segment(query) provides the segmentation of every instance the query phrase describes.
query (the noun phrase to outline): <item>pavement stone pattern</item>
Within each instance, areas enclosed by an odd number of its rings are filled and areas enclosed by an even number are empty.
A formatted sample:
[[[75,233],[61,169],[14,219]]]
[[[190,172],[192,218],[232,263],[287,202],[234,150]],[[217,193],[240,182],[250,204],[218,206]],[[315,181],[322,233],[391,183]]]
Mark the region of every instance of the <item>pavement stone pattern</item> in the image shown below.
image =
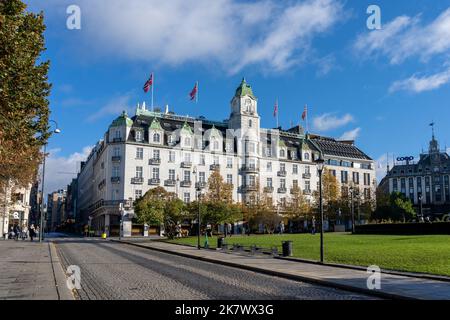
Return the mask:
[[[245,253],[234,253],[224,252],[220,250],[199,250],[193,247],[173,244],[158,241],[139,242],[139,244],[147,247],[151,247],[169,252],[174,252],[219,262],[224,261],[231,263],[268,271],[274,270],[281,273],[303,279],[309,279],[328,283],[332,285],[351,287],[357,290],[368,290],[367,285],[368,274],[366,270],[361,270],[345,268],[333,266],[271,258],[262,256],[256,257],[252,257]],[[381,290],[376,290],[392,297],[399,297],[409,299],[442,300],[450,300],[450,282],[430,279],[385,273],[381,273]],[[372,292],[376,293],[374,289]]]
[[[374,299],[371,297],[326,287],[276,277],[179,256],[99,239],[63,239],[54,241],[64,270],[68,265],[78,265],[81,270],[81,289],[77,291],[76,298],[81,299],[99,299],[103,300],[118,299],[130,299],[134,300],[149,299],[155,300],[166,299],[182,300],[201,299],[259,299],[263,300],[276,299],[313,299],[327,300]]]
[[[5,300],[49,300],[70,299],[70,292],[67,296],[67,290],[61,295],[57,285],[58,281],[54,273],[55,265],[58,266],[57,261],[52,253],[51,243],[47,242],[42,243],[18,240],[0,240],[0,299]],[[64,278],[61,269],[58,269],[58,279]]]

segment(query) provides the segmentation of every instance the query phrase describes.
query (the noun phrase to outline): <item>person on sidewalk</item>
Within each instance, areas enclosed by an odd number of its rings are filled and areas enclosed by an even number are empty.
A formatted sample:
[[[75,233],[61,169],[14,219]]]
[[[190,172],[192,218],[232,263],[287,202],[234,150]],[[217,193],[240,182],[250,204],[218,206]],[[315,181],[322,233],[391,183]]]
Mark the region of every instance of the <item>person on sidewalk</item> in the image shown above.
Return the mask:
[[[33,240],[36,235],[34,224],[31,224],[29,231],[30,241],[33,242]]]
[[[26,240],[28,236],[28,227],[25,225],[24,225],[22,230],[21,235],[22,240]]]
[[[284,222],[282,221],[280,221],[279,226],[279,234],[281,235],[283,234],[285,229],[284,224]]]
[[[14,226],[13,232],[14,230],[14,239],[17,241],[19,239],[21,231],[19,226],[20,225],[16,224]]]
[[[232,236],[232,225],[229,223],[227,223],[227,231],[230,237]]]
[[[311,234],[314,235],[315,235],[316,231],[315,224],[316,224],[315,217],[312,218],[311,230]]]

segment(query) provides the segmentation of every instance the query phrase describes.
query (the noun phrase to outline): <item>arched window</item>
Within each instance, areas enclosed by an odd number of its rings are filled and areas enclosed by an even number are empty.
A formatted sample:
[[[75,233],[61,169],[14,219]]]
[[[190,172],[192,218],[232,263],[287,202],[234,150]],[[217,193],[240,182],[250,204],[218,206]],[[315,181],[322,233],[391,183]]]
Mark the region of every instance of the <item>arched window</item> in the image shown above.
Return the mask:
[[[216,140],[213,141],[213,146],[214,150],[218,150],[219,148],[219,142]]]
[[[186,137],[185,140],[185,146],[190,146],[191,145],[191,141],[190,137]]]
[[[282,149],[280,151],[280,157],[285,157],[285,151],[286,150]]]
[[[160,143],[160,134],[158,133],[154,133],[153,136],[153,142],[158,143]]]
[[[309,160],[310,159],[309,154],[310,153],[304,153],[304,160]]]
[[[249,128],[252,128],[252,121],[253,120],[249,119],[248,124]]]

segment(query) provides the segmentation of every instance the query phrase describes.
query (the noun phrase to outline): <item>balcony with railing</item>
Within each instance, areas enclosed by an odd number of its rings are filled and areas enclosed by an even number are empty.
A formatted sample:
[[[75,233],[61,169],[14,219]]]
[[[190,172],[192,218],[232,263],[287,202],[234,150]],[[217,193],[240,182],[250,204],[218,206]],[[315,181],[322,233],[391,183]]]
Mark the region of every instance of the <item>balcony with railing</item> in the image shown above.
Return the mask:
[[[281,194],[285,194],[287,191],[286,187],[281,187],[279,188],[278,188],[277,192]]]
[[[210,170],[212,171],[216,170],[220,170],[220,165],[218,164],[214,164],[210,165]]]
[[[116,176],[118,177],[111,177],[111,183],[120,183],[120,177]]]
[[[243,166],[241,167],[241,171],[247,173],[258,173],[260,169],[256,166],[249,165],[247,166]]]
[[[311,193],[312,193],[310,189],[304,189],[303,192],[304,195],[311,195]]]
[[[183,187],[190,187],[192,186],[192,182],[188,180],[184,180],[180,182],[180,186]]]
[[[303,173],[302,175],[303,179],[310,179],[311,177],[311,173]]]
[[[264,187],[264,192],[267,193],[273,193],[274,189],[274,187],[272,186],[268,186]]]
[[[295,187],[295,186],[291,188],[290,189],[290,194],[297,194],[301,192],[301,191],[299,187]]]
[[[195,185],[196,189],[202,189],[206,188],[207,183],[204,181],[199,181],[201,182],[197,182]]]
[[[112,156],[111,160],[113,161],[111,162],[120,162],[121,160],[121,156]]]
[[[144,177],[134,177],[132,178],[131,179],[131,184],[143,184],[144,179],[142,178]]]
[[[181,168],[191,168],[192,166],[192,162],[184,161],[182,162],[181,163]]]
[[[285,170],[281,170],[277,172],[277,175],[280,177],[286,177],[287,173]]]
[[[258,188],[256,184],[252,185],[251,183],[250,185],[246,185],[242,186],[243,193],[244,192],[253,192],[258,190]]]
[[[148,164],[151,165],[160,165],[161,163],[161,159],[159,158],[151,158],[153,159],[149,159]]]
[[[150,178],[152,179],[148,179],[148,185],[159,185],[160,183],[160,179],[158,178]]]
[[[176,180],[169,179],[164,181],[164,185],[170,187],[174,187],[176,184]]]
[[[123,139],[120,137],[115,137],[115,139],[114,137],[112,141],[115,143],[119,142],[123,142]]]

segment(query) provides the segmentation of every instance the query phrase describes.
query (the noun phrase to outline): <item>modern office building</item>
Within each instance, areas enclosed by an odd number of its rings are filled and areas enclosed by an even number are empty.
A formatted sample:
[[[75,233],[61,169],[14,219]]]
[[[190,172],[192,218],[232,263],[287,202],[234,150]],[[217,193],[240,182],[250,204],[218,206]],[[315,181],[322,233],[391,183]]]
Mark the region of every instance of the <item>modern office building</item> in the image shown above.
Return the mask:
[[[164,113],[158,109],[148,110],[145,105],[138,105],[134,116],[129,117],[125,111],[111,123],[102,140],[97,143],[86,161],[82,163],[81,171],[78,176],[78,209],[82,218],[90,217],[95,230],[109,232],[110,226],[119,224],[119,204],[128,200],[134,200],[142,196],[151,188],[162,186],[186,202],[196,200],[196,186],[205,187],[209,176],[213,170],[219,170],[225,182],[233,185],[233,200],[240,202],[256,201],[258,191],[266,193],[282,211],[291,191],[298,187],[309,201],[313,201],[313,193],[318,187],[318,175],[315,161],[322,156],[344,189],[354,181],[369,198],[376,187],[374,161],[354,145],[354,141],[340,141],[330,138],[304,133],[302,127],[298,126],[285,130],[281,128],[269,129],[261,128],[257,99],[248,83],[243,79],[231,100],[231,112],[228,119],[221,121],[211,121],[203,117],[195,118],[173,114],[166,109]]]
[[[398,158],[399,163],[395,163],[393,167],[388,170],[387,174],[380,183],[380,189],[387,193],[400,192],[410,199],[419,213],[421,205],[424,214],[444,214],[450,212],[450,158],[446,151],[441,150],[433,132],[431,141],[429,143],[428,152],[421,152],[419,162],[413,162],[413,157],[406,157]]]

